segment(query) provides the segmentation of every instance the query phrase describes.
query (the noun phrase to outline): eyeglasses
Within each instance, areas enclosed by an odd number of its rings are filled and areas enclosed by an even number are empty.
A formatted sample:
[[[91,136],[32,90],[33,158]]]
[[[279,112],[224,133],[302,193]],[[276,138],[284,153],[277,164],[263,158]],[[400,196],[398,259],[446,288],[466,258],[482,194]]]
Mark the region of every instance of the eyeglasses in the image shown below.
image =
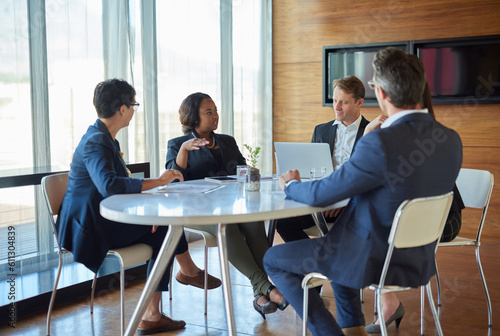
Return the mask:
[[[371,88],[369,89],[375,90],[377,84],[372,80],[370,80],[367,82],[369,87]]]
[[[129,106],[133,106],[134,107],[134,111],[137,111],[140,105],[139,103],[132,103],[134,104],[129,104]]]

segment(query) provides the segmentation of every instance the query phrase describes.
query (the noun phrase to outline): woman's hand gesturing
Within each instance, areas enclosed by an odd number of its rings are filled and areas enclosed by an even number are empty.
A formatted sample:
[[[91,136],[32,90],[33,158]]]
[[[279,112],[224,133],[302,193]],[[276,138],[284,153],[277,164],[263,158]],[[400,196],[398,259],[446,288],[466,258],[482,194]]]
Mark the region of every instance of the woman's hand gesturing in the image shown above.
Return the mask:
[[[205,139],[206,138],[193,138],[184,142],[181,147],[181,150],[191,151],[194,150],[198,150],[201,148],[199,147],[205,146],[210,142]]]

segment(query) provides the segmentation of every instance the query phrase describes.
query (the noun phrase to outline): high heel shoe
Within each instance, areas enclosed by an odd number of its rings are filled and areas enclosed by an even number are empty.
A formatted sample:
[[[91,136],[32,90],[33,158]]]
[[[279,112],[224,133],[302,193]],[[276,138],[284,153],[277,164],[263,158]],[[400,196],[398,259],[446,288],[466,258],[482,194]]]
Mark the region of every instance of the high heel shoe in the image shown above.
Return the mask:
[[[385,324],[387,328],[393,321],[395,321],[396,330],[398,328],[405,313],[404,306],[400,303],[399,307],[398,307],[393,315],[387,320]],[[366,326],[365,328],[366,332],[371,333],[381,333],[381,329],[379,324],[375,324],[373,323],[371,324]]]
[[[279,303],[280,304],[276,303],[278,308],[283,311],[289,304],[286,300],[286,299],[282,298],[284,299]],[[271,301],[272,303],[271,297],[270,299],[270,294],[272,290],[276,288],[274,285],[271,285],[271,286],[267,291],[266,295],[265,295],[267,299]]]
[[[277,308],[278,308],[275,302],[270,301],[262,305],[258,305],[258,299],[262,297],[266,297],[262,294],[258,294],[255,298],[253,302],[254,309],[259,313],[260,313],[264,320],[266,319],[265,314],[268,314],[276,312]]]

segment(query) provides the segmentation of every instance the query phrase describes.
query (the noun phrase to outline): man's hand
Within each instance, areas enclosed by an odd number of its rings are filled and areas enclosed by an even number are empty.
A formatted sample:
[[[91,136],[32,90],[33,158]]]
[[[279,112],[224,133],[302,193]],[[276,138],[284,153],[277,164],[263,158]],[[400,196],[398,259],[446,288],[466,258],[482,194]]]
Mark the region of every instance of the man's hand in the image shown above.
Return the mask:
[[[365,135],[376,129],[380,128],[381,124],[388,118],[388,116],[381,114],[369,123],[365,128],[364,134],[362,135]]]
[[[291,180],[296,180],[300,182],[301,181],[299,172],[297,171],[299,170],[289,170],[279,177],[279,183],[281,190],[284,190],[285,188],[285,183]]]
[[[323,214],[325,218],[333,218],[338,217],[343,208],[343,207],[341,208],[326,210],[323,212]]]

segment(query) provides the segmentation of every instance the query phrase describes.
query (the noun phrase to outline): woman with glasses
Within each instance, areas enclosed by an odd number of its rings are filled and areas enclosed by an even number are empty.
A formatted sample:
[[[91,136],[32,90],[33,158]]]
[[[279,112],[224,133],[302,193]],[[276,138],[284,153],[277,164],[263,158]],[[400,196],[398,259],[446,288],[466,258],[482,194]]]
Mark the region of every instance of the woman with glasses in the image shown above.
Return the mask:
[[[148,264],[148,276],[151,270],[168,230],[167,226],[130,225],[107,220],[100,215],[99,204],[105,198],[115,194],[139,193],[142,191],[165,185],[176,179],[184,179],[178,170],[167,170],[159,178],[139,179],[129,177],[119,144],[115,137],[119,130],[128,126],[139,104],[135,101],[136,90],[124,80],[111,79],[99,83],[95,88],[93,101],[98,117],[94,125],[90,126],[78,145],[74,153],[69,173],[67,189],[56,224],[61,244],[66,249],[72,252],[75,261],[82,263],[93,272],[97,272],[109,250],[124,247],[141,242],[152,247],[153,253],[151,260]],[[138,334],[143,335],[182,329],[186,322],[173,320],[160,313],[159,304],[162,291],[168,291],[170,270],[172,262],[171,260],[156,290],[138,327]],[[176,257],[181,267],[181,271],[188,279],[193,280],[193,285],[203,288],[204,273],[194,263],[189,254],[187,241],[183,235],[176,249]],[[209,276],[209,288],[220,287],[220,280]]]

